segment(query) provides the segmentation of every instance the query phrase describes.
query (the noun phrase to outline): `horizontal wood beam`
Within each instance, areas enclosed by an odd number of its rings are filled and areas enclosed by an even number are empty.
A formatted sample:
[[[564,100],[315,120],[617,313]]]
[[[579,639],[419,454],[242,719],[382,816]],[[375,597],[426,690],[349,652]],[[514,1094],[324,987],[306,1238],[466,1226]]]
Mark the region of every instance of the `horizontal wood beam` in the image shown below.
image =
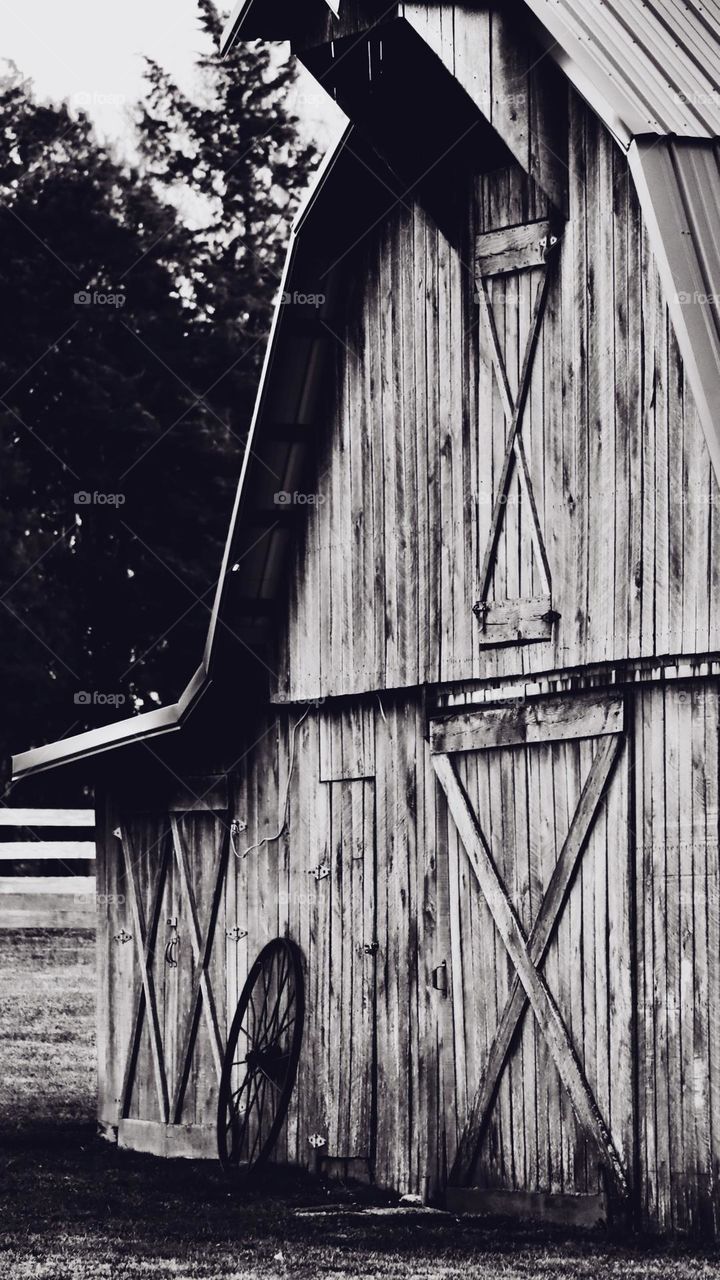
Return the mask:
[[[433,754],[489,749],[527,744],[578,739],[623,732],[624,708],[622,698],[605,695],[562,695],[552,696],[536,701],[489,706],[448,716],[430,723],[430,746]]]
[[[16,876],[0,878],[0,929],[19,929],[46,928],[51,929],[94,928],[96,924],[96,882],[94,876],[73,877],[69,876],[52,876],[32,877]]]
[[[479,602],[472,608],[480,624],[478,640],[480,647],[496,647],[500,645],[547,641],[552,638],[553,626],[560,616],[553,609],[550,595],[523,599],[515,599],[496,602],[485,601]]]
[[[86,827],[93,828],[95,824],[95,809],[60,809],[48,808],[44,809],[0,807],[0,826],[21,827],[52,827],[63,828]]]
[[[96,850],[94,842],[88,841],[11,841],[0,844],[0,861],[31,861],[61,859],[75,860],[79,859],[95,860]]]
[[[488,277],[515,272],[543,265],[549,252],[554,248],[559,238],[559,227],[549,220],[541,220],[503,228],[479,234],[476,239],[476,271],[479,276]]]
[[[217,1136],[214,1126],[193,1124],[166,1124],[162,1122],[124,1118],[118,1124],[118,1147],[168,1158],[217,1159]]]

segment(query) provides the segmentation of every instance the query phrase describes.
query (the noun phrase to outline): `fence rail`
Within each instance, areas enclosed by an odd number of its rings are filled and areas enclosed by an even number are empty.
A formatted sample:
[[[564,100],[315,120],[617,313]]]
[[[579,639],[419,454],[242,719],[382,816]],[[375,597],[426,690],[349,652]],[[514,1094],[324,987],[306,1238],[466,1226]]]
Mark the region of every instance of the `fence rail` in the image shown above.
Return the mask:
[[[95,842],[89,837],[96,822],[92,809],[37,809],[2,807],[0,811],[0,863],[7,872],[20,864],[47,863],[47,873],[29,875],[21,874],[0,876],[0,929],[20,929],[41,928],[54,929],[95,927],[95,875],[74,875],[77,862],[95,863]],[[38,838],[38,830],[52,832],[60,838]]]

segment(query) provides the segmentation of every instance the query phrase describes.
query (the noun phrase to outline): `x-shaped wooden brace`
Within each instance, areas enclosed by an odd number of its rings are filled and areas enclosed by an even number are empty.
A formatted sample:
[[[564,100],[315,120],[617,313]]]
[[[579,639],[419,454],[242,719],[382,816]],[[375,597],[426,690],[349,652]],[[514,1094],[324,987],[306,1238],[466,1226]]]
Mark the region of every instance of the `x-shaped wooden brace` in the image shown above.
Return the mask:
[[[446,796],[448,806],[481,889],[516,972],[515,977],[458,1151],[450,1179],[455,1185],[465,1183],[472,1177],[484,1127],[518,1024],[529,1001],[581,1126],[593,1139],[608,1170],[616,1195],[625,1199],[629,1191],[622,1164],[596,1104],[560,1012],[539,970],[566,900],[597,807],[620,748],[621,735],[609,735],[600,744],[541,907],[530,934],[527,938],[493,861],[490,851],[449,755],[433,755],[433,765]]]
[[[202,938],[185,847],[180,833],[178,817],[171,815],[172,839],[180,877],[180,883],[189,921],[191,945],[195,964],[195,976],[186,1020],[177,1078],[171,1112],[173,1123],[180,1123],[200,1014],[201,1004],[207,1024],[211,1049],[219,1082],[222,1070],[223,1045],[212,988],[208,972],[219,909],[222,896],[229,849],[229,828],[226,824],[214,873],[211,907],[204,937]]]
[[[139,975],[135,999],[131,1036],[121,1095],[121,1117],[126,1118],[129,1112],[145,1015],[148,1014],[148,1026],[157,1097],[161,1120],[167,1124],[169,1108],[167,1081],[154,982],[151,965],[154,955],[170,854],[168,833],[164,833],[160,842],[160,862],[154,886],[147,925],[137,879],[137,861],[127,828],[120,828],[118,832],[121,844],[136,941]]]
[[[229,851],[229,829],[225,831],[215,870],[210,914],[205,935],[202,940],[186,852],[181,838],[177,816],[170,815],[171,834],[165,831],[159,843],[160,858],[147,925],[137,878],[136,855],[126,827],[119,829],[136,939],[140,975],[135,1000],[131,1037],[121,1096],[121,1112],[123,1119],[129,1115],[143,1025],[147,1014],[156,1090],[161,1120],[165,1123],[180,1123],[197,1029],[201,1002],[207,1020],[212,1053],[219,1081],[222,1068],[223,1046],[208,970]],[[183,1038],[178,1074],[171,1107],[169,1099],[163,1047],[152,968],[171,850],[177,861],[180,883],[189,921],[191,946],[196,969]]]
[[[480,573],[480,596],[475,610],[481,614],[490,590],[496,551],[506,507],[509,487],[515,465],[517,465],[521,492],[530,510],[533,544],[538,563],[544,595],[551,596],[551,577],[521,435],[522,422],[529,393],[533,364],[548,293],[551,268],[546,264],[536,294],[533,313],[521,370],[517,399],[513,400],[485,279],[481,274],[477,280],[481,324],[486,337],[505,415],[509,429],[505,455],[492,513],[489,537]]]

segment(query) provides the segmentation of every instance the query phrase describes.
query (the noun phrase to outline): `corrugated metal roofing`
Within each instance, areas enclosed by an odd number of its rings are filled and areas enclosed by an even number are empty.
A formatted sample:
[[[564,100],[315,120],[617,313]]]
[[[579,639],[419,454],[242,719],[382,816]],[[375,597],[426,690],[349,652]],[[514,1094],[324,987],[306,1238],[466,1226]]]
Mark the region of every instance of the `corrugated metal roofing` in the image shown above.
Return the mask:
[[[629,152],[629,160],[660,273],[668,307],[706,438],[716,476],[720,479],[720,142],[648,137],[634,141]]]
[[[614,131],[631,136],[648,133],[671,134],[689,137],[713,137],[720,133],[720,4],[714,0],[524,0],[556,45],[550,50],[579,88],[598,110],[598,98],[604,99],[608,111],[600,113],[612,129],[611,117],[623,127]]]

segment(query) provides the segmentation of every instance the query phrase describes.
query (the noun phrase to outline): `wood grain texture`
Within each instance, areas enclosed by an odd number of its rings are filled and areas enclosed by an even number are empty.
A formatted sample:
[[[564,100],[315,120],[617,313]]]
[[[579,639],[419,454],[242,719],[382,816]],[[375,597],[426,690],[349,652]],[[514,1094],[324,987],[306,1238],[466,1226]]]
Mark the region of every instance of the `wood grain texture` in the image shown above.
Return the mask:
[[[621,744],[620,736],[616,735],[604,740],[596,755],[542,902],[528,934],[527,947],[530,960],[537,968],[541,964],[563,908],[593,821]],[[511,993],[499,1018],[496,1032],[466,1123],[451,1174],[451,1183],[463,1185],[471,1181],[489,1113],[517,1028],[527,1004],[527,999],[518,977],[513,980]],[[626,1044],[622,1046],[629,1054],[630,1046]]]
[[[544,264],[551,235],[554,231],[553,224],[547,219],[481,233],[476,239],[475,258],[476,271],[478,275],[487,277],[509,273]]]
[[[622,732],[624,716],[623,699],[606,695],[595,697],[591,695],[573,699],[558,697],[529,702],[510,703],[466,712],[431,721],[430,730],[431,750],[436,753],[495,749],[499,747],[591,737]]]
[[[433,766],[444,790],[464,847],[509,956],[526,993],[559,1075],[571,1100],[578,1121],[597,1147],[616,1195],[625,1200],[628,1193],[627,1178],[611,1137],[581,1066],[567,1028],[543,978],[539,974],[528,953],[527,939],[490,854],[486,839],[469,804],[450,756],[434,755]]]
[[[449,237],[415,196],[408,196],[346,256],[333,359],[327,367],[318,473],[332,478],[323,502],[307,510],[291,545],[287,595],[280,602],[275,698],[290,701],[566,668],[598,662],[720,650],[720,525],[716,482],[661,294],[656,268],[624,158],[584,104],[570,93],[570,205],[528,389],[522,440],[526,469],[552,577],[552,607],[560,616],[549,635],[534,639],[534,657],[503,633],[499,648],[484,645],[471,609],[480,596],[482,562],[508,444],[507,407],[492,375],[493,350],[482,324],[473,263],[476,239],[510,226],[549,219],[548,197],[517,167],[468,176],[458,226]],[[491,604],[544,595],[529,498],[516,459],[497,546]],[[509,396],[516,396],[540,267],[488,279],[490,311],[506,367]]]

